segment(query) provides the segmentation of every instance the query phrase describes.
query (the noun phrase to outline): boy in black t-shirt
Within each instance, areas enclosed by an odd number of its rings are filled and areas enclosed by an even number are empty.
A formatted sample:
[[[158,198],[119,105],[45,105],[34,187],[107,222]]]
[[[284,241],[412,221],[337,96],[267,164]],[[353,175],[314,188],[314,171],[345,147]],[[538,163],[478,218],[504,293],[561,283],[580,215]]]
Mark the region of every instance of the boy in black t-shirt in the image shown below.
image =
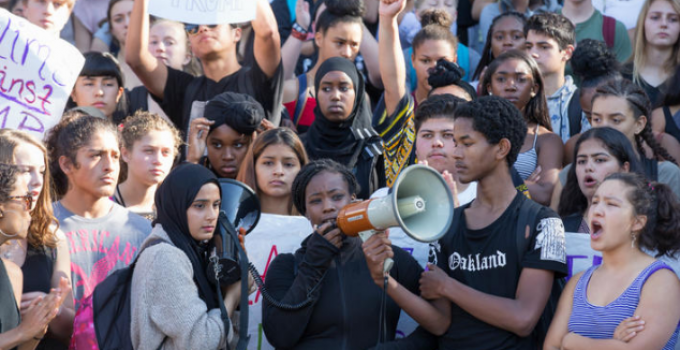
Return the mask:
[[[244,62],[243,68],[237,61],[237,44],[241,38],[241,29],[234,25],[227,24],[211,25],[199,25],[185,24],[194,55],[200,60],[205,75],[198,77],[167,67],[148,51],[149,29],[148,0],[136,0],[131,15],[126,46],[126,61],[177,127],[186,134],[194,102],[204,102],[221,93],[227,91],[248,94],[255,98],[265,109],[266,116],[275,126],[279,126],[282,102],[283,73],[281,63],[280,40],[277,23],[267,0],[257,0],[256,17],[251,22],[254,38],[254,62]]]
[[[536,220],[527,224],[525,236],[527,249],[520,252],[518,233],[519,210],[523,202],[529,200],[515,189],[511,177],[510,168],[516,159],[526,134],[526,125],[520,112],[509,101],[493,96],[487,96],[457,107],[455,115],[454,134],[455,145],[454,154],[459,181],[466,183],[477,181],[477,197],[472,203],[456,209],[457,217],[446,236],[432,245],[431,252],[434,261],[423,274],[420,281],[421,297],[412,294],[389,277],[388,294],[395,301],[425,329],[438,336],[438,349],[534,349],[541,346],[531,335],[545,308],[556,276],[567,273],[564,228],[558,216],[548,208],[539,206],[526,217],[536,216]],[[382,261],[391,255],[387,238],[383,234],[373,236],[363,245],[372,277],[379,286],[383,284]],[[415,346],[408,338],[402,343],[387,344],[387,349],[422,348],[422,343]],[[424,331],[418,330],[412,338],[422,340]]]

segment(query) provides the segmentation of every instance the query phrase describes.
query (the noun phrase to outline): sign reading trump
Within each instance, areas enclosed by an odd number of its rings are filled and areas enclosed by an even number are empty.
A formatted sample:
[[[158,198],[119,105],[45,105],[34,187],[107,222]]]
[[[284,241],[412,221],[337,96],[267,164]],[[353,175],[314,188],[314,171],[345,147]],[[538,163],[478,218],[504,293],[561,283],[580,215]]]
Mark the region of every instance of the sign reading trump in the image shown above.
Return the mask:
[[[84,63],[84,58],[75,47],[23,19],[0,8],[0,128],[9,128],[26,131],[41,139],[46,131],[59,121],[76,80]]]
[[[205,25],[236,23],[248,22],[255,18],[257,0],[152,0],[149,4],[149,14],[167,19],[190,24]]]

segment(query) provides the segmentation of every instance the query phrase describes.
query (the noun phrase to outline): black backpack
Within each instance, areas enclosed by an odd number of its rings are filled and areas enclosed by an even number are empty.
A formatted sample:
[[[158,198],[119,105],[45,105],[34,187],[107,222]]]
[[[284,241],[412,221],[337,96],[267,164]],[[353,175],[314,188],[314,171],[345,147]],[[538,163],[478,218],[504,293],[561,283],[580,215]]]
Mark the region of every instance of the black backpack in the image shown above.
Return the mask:
[[[581,119],[583,111],[580,104],[580,89],[577,89],[574,93],[568,105],[568,116],[570,129],[569,131],[570,137],[580,133],[582,128]]]
[[[535,224],[536,218],[542,207],[541,205],[531,200],[525,199],[520,207],[516,232],[518,257],[522,257],[529,249],[530,240],[536,227],[531,225]],[[544,343],[547,333],[557,308],[561,294],[566,284],[565,278],[554,278],[552,289],[544,310],[536,325],[532,334],[536,344],[540,346]],[[528,226],[530,233],[529,238],[526,237],[526,230]],[[518,259],[518,264],[520,264],[521,259]]]
[[[134,350],[131,338],[131,284],[135,265],[143,250],[142,250],[131,264],[127,267],[117,270],[96,286],[92,294],[93,323],[99,350]],[[156,239],[149,242],[144,248],[145,249],[163,242],[161,239]],[[159,349],[163,346],[162,342]]]

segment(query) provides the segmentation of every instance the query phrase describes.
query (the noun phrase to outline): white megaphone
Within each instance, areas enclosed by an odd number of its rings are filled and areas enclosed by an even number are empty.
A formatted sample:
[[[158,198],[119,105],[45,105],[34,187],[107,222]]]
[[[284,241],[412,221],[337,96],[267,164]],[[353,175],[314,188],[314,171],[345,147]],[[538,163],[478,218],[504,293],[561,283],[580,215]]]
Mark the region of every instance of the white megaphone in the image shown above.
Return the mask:
[[[349,236],[360,236],[363,241],[367,240],[377,231],[381,231],[391,227],[400,226],[407,235],[420,242],[433,242],[443,237],[452,225],[454,206],[453,194],[443,178],[435,169],[422,165],[413,165],[408,167],[401,172],[387,196],[350,204],[342,208],[337,217],[337,224],[343,233]],[[393,264],[392,259],[387,259],[384,264],[384,271],[389,271]]]

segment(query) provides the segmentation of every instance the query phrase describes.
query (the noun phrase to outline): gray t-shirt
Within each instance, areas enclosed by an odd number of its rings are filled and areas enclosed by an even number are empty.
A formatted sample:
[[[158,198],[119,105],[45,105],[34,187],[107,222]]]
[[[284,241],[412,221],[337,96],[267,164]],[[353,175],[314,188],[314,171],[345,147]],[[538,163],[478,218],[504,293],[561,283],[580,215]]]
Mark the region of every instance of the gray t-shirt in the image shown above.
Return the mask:
[[[54,202],[53,207],[55,216],[59,222],[60,228],[65,234],[68,242],[71,261],[71,269],[73,293],[77,311],[83,299],[91,295],[95,287],[113,272],[130,264],[136,256],[139,247],[151,231],[151,225],[149,221],[114,203],[110,212],[105,216],[98,218],[86,218],[76,215],[68,210],[59,202]]]

